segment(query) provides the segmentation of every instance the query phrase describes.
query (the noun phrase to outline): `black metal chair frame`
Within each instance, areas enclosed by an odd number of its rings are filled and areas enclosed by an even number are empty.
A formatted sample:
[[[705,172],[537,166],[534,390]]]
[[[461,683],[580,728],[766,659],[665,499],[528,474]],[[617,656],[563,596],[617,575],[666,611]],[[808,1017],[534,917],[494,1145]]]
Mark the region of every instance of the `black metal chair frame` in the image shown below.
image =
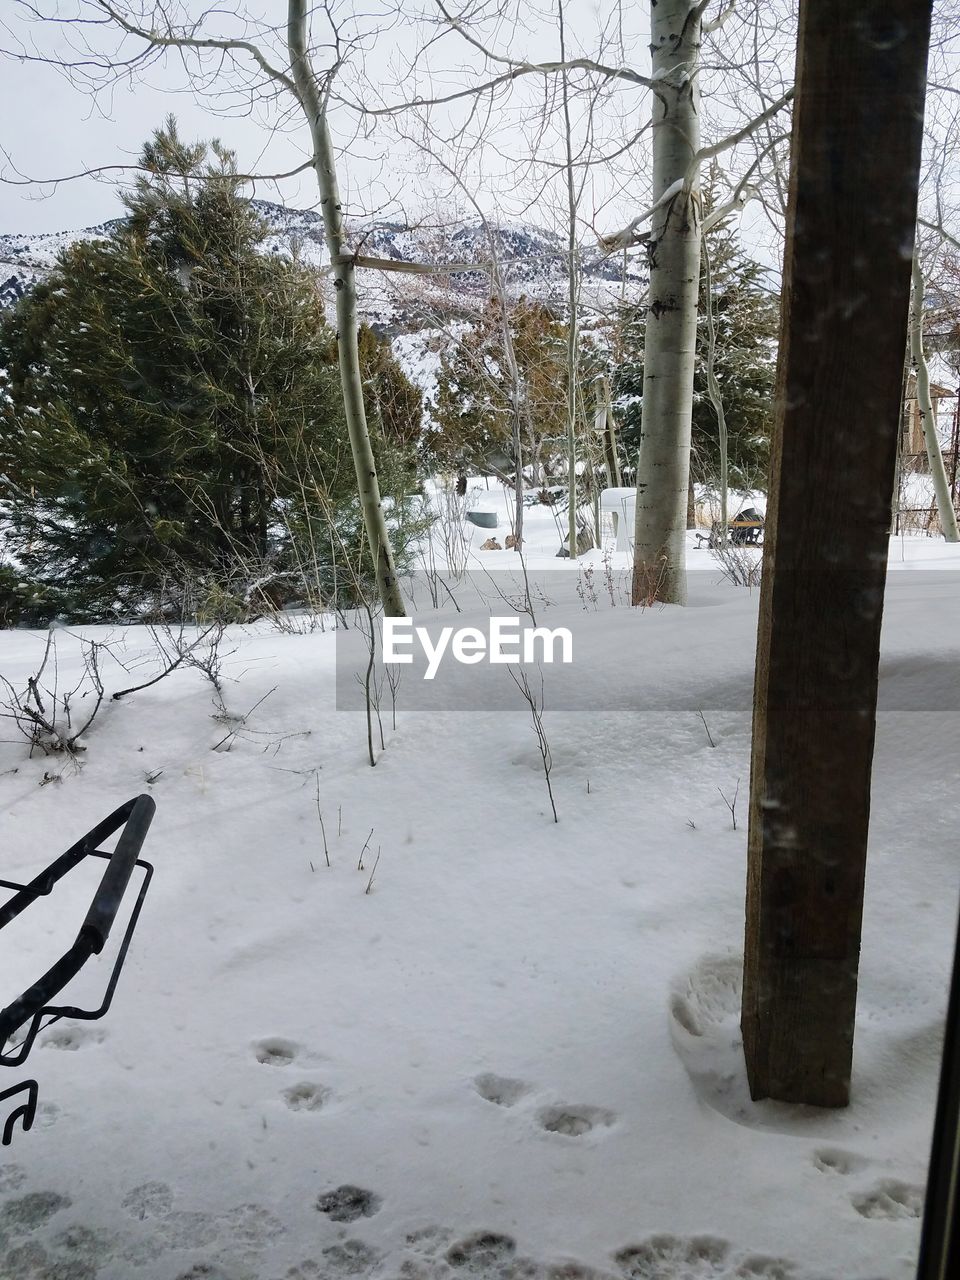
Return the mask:
[[[760,544],[764,530],[764,521],[762,517],[756,520],[743,521],[738,514],[729,521],[727,539],[729,544],[736,546]],[[722,525],[720,521],[716,521],[712,524],[709,534],[696,533],[698,550],[705,542],[710,550],[720,548]]]
[[[26,1060],[40,1031],[63,1017],[96,1021],[108,1012],[153,873],[153,866],[138,856],[156,810],[152,797],[144,794],[131,800],[112,813],[26,885],[0,879],[0,887],[14,892],[0,908],[0,931],[40,898],[51,894],[57,883],[86,857],[105,859],[107,865],[74,943],[54,965],[18,997],[0,1011],[0,1066],[19,1066]],[[135,868],[144,874],[99,1006],[91,1010],[71,1005],[59,1005],[52,1002],[91,957],[103,951]],[[25,1132],[32,1126],[36,1111],[38,1088],[36,1080],[28,1080],[0,1092],[0,1103],[24,1092],[24,1101],[8,1116],[0,1137],[0,1144],[9,1146],[17,1120]],[[120,829],[120,835],[112,854],[96,846]],[[7,1044],[18,1031],[23,1037],[8,1051]]]

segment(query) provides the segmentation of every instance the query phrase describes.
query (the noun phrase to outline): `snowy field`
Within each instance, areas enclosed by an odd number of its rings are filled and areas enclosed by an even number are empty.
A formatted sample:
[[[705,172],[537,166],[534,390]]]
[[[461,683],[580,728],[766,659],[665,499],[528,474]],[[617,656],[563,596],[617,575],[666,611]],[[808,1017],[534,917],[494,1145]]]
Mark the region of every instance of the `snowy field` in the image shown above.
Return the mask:
[[[513,710],[406,710],[403,685],[375,768],[369,767],[362,714],[335,708],[335,634],[283,634],[265,623],[230,630],[223,646],[224,704],[235,721],[216,713],[208,681],[190,669],[102,709],[79,765],[28,753],[9,728],[0,744],[0,876],[25,881],[114,807],[147,790],[159,808],[144,851],[157,870],[111,1012],[101,1023],[60,1022],[43,1034],[24,1071],[0,1070],[0,1090],[35,1074],[42,1099],[35,1129],[0,1151],[0,1275],[5,1280],[514,1280],[908,1280],[914,1271],[957,904],[960,584],[960,555],[929,539],[891,543],[852,1105],[838,1114],[748,1101],[738,1030],[752,675],[758,594],[725,583],[709,551],[691,551],[690,607],[631,611],[602,584],[627,572],[616,552],[591,552],[597,598],[585,600],[568,565],[543,622],[576,624],[591,657],[573,667],[581,709],[551,704],[551,671],[546,672],[544,723],[559,821],[553,823],[531,719],[519,697]],[[0,1007],[73,939],[93,885],[83,873],[0,935]],[[103,665],[108,692],[147,676],[157,655],[145,630],[86,628],[117,654]],[[35,669],[43,634],[0,631],[0,671],[17,686]],[[528,560],[545,569],[560,542],[550,513],[538,508],[528,519]],[[59,633],[60,681],[80,670],[77,633]],[[470,552],[496,568],[516,565],[515,553],[476,550],[490,531],[472,531]],[[736,831],[727,805],[740,783]]]

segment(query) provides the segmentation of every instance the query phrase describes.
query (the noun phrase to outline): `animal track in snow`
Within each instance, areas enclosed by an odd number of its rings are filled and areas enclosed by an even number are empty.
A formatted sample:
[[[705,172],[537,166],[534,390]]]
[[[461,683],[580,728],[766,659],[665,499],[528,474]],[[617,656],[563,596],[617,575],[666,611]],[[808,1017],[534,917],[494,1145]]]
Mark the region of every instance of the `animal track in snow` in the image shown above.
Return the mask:
[[[337,1277],[350,1277],[366,1275],[374,1270],[381,1260],[380,1255],[361,1241],[349,1239],[324,1249],[321,1256],[322,1260],[308,1259],[288,1269],[285,1280],[333,1280]]]
[[[418,1252],[427,1253],[436,1252],[449,1242],[452,1233],[449,1229],[434,1225],[430,1225],[408,1232],[405,1238],[405,1244],[410,1248]]]
[[[729,1262],[730,1247],[727,1241],[712,1237],[681,1238],[663,1234],[654,1236],[643,1243],[621,1249],[615,1254],[615,1261],[628,1280],[701,1280],[714,1278],[731,1277],[735,1274]]]
[[[0,1272],[6,1280],[96,1280],[98,1269],[95,1263],[81,1258],[66,1259],[53,1257],[37,1242],[32,1241],[12,1249],[5,1254],[0,1254]]]
[[[867,1167],[868,1161],[859,1155],[836,1148],[822,1148],[813,1152],[813,1164],[819,1171],[843,1175],[848,1175],[862,1170]]]
[[[57,1049],[63,1051],[76,1051],[86,1046],[103,1043],[106,1037],[106,1031],[101,1028],[70,1024],[57,1027],[45,1035],[40,1041],[41,1047]]]
[[[796,1265],[785,1259],[757,1254],[732,1253],[728,1241],[710,1236],[683,1238],[661,1233],[640,1244],[624,1248],[615,1255],[615,1261],[628,1280],[793,1280]]]
[[[321,1254],[325,1260],[320,1275],[326,1280],[330,1275],[355,1276],[367,1274],[375,1268],[380,1260],[380,1254],[361,1241],[351,1239],[324,1249]]]
[[[49,1242],[51,1247],[60,1254],[65,1255],[72,1261],[78,1261],[96,1265],[111,1254],[115,1247],[116,1237],[110,1232],[92,1229],[82,1224],[72,1224],[55,1233]]]
[[[282,1222],[272,1213],[264,1207],[256,1204],[248,1203],[236,1207],[221,1215],[218,1220],[226,1229],[225,1233],[231,1241],[238,1242],[248,1249],[257,1249],[277,1239],[283,1234],[284,1228]]]
[[[0,1230],[13,1236],[32,1232],[45,1225],[48,1220],[58,1212],[70,1206],[71,1202],[69,1198],[52,1191],[32,1192],[17,1199],[7,1201],[0,1209]]]
[[[508,1108],[513,1106],[531,1091],[532,1086],[519,1079],[504,1077],[491,1073],[484,1073],[475,1077],[473,1082],[478,1094],[488,1102]]]
[[[196,1211],[178,1211],[171,1212],[165,1219],[163,1229],[167,1245],[172,1248],[203,1248],[216,1242],[220,1234],[216,1218],[212,1214]]]
[[[750,1255],[743,1258],[732,1273],[736,1280],[793,1280],[797,1265],[788,1260],[764,1255]]]
[[[869,1191],[851,1196],[851,1203],[858,1213],[865,1218],[894,1220],[899,1219],[917,1219],[922,1216],[924,1197],[924,1188],[892,1179],[887,1179],[878,1183]]]
[[[512,1237],[494,1232],[477,1232],[450,1245],[445,1254],[445,1259],[450,1266],[472,1273],[487,1274],[494,1273],[512,1261],[516,1254],[516,1242]]]
[[[818,1109],[793,1107],[770,1100],[755,1102],[751,1099],[746,1073],[740,1024],[741,1012],[742,955],[731,952],[706,954],[688,971],[674,979],[669,1004],[671,1041],[702,1101],[729,1119],[748,1127],[795,1132],[798,1119],[816,1122],[822,1117]]]
[[[537,1116],[540,1125],[545,1131],[569,1137],[583,1136],[599,1126],[608,1127],[612,1125],[616,1118],[614,1113],[606,1109],[594,1106],[561,1104],[542,1108]]]
[[[202,1261],[195,1264],[185,1271],[178,1273],[176,1280],[237,1280],[236,1274],[224,1268],[219,1264],[212,1261]]]
[[[288,1108],[295,1111],[320,1111],[329,1096],[329,1091],[322,1086],[306,1082],[302,1082],[285,1090],[282,1095]]]
[[[9,1191],[18,1189],[26,1179],[26,1173],[21,1165],[14,1163],[0,1165],[0,1194]]]
[[[716,1028],[739,1016],[742,975],[742,959],[737,955],[709,954],[703,956],[686,978],[675,984],[670,1006],[673,1022],[689,1036],[696,1038],[709,1038]]]
[[[293,1062],[298,1055],[300,1046],[292,1041],[277,1037],[272,1037],[261,1040],[254,1045],[255,1054],[258,1062],[265,1065],[278,1066],[286,1066]]]
[[[149,1218],[163,1218],[171,1212],[173,1205],[173,1194],[169,1185],[159,1182],[147,1182],[129,1190],[121,1201],[121,1208],[133,1218],[141,1220]]]
[[[36,1116],[34,1123],[34,1128],[49,1128],[57,1122],[60,1114],[60,1108],[56,1103],[42,1102],[37,1105]]]
[[[335,1222],[353,1222],[362,1217],[371,1217],[379,1210],[382,1204],[381,1198],[369,1190],[346,1184],[320,1196],[317,1201],[317,1209]]]
[[[58,1280],[88,1273],[80,1265],[92,1267],[90,1274],[100,1274],[99,1268],[108,1260],[127,1263],[134,1268],[152,1264],[164,1251],[165,1243],[158,1234],[135,1238],[123,1238],[110,1231],[90,1228],[75,1222],[63,1228],[50,1237],[49,1246],[55,1251],[50,1273],[51,1280]],[[31,1280],[36,1280],[31,1271]]]
[[[546,1269],[547,1280],[612,1280],[608,1273],[598,1271],[584,1264],[574,1261],[569,1261],[550,1264]]]

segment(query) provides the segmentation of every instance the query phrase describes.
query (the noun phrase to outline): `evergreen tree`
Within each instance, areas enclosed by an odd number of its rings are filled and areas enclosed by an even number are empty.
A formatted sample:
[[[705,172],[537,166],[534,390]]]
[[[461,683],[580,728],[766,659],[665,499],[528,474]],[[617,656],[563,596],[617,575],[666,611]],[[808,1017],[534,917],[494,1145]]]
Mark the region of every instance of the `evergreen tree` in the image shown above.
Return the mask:
[[[337,558],[357,564],[362,525],[328,328],[314,278],[307,269],[261,251],[267,229],[243,196],[230,152],[181,143],[172,119],[143,150],[141,175],[126,198],[130,217],[104,240],[73,245],[62,254],[51,276],[0,323],[0,472],[6,476],[10,544],[25,573],[73,616],[101,617],[140,606],[167,585],[194,578],[225,579],[247,564],[255,576],[288,575],[299,537],[324,547],[323,560],[332,574]],[[397,453],[381,438],[381,452]]]
[[[772,421],[779,311],[779,300],[763,285],[764,269],[742,252],[736,230],[728,224],[722,224],[708,235],[712,280],[712,301],[716,338],[715,370],[721,393],[729,434],[730,483],[735,488],[765,487]],[[614,402],[621,425],[620,440],[628,465],[635,465],[640,444],[645,318],[643,307],[628,312],[622,319],[621,342],[613,379]],[[695,482],[716,486],[719,476],[719,444],[717,416],[707,390],[707,337],[705,276],[702,272],[693,404],[691,476]],[[712,203],[707,193],[704,212],[709,212]]]
[[[360,326],[358,340],[361,370],[368,413],[377,423],[383,439],[402,451],[410,463],[420,442],[422,430],[423,397],[405,375],[393,354],[388,341],[377,336],[371,328],[365,324]]]
[[[441,355],[436,401],[431,413],[434,426],[426,441],[431,464],[459,471],[491,469],[511,477],[515,466],[511,390],[503,345],[503,332],[499,300],[491,298],[478,322],[453,341]],[[563,450],[566,426],[566,327],[542,304],[522,298],[511,307],[508,319],[521,380],[522,430],[521,446],[523,463],[533,485],[542,483]]]

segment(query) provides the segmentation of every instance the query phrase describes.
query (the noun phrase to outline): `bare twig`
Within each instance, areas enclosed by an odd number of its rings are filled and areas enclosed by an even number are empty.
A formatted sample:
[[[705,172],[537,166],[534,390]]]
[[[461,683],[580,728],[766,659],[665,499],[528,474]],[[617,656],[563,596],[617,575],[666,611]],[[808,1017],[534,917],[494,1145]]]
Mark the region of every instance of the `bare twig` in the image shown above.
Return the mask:
[[[551,783],[552,755],[542,720],[542,713],[544,706],[544,684],[542,670],[540,672],[540,688],[538,693],[532,689],[526,672],[522,670],[518,672],[508,667],[508,673],[529,706],[541,757],[548,794],[555,824],[558,820]]]
[[[365,895],[371,893],[374,878],[380,859],[381,853],[381,849],[378,845],[377,855],[365,890]]]
[[[368,850],[372,836],[374,832],[374,828],[371,828],[367,838],[360,852],[357,869],[363,871],[363,859],[364,853]]]
[[[717,788],[729,810],[731,814],[733,830],[737,831],[736,809],[736,805],[739,792],[740,780],[738,776],[735,792],[732,801],[728,799],[720,787]]]
[[[320,825],[326,863],[327,867],[330,868],[331,864],[323,819],[320,804],[320,781],[317,775],[316,797],[318,816]]]

